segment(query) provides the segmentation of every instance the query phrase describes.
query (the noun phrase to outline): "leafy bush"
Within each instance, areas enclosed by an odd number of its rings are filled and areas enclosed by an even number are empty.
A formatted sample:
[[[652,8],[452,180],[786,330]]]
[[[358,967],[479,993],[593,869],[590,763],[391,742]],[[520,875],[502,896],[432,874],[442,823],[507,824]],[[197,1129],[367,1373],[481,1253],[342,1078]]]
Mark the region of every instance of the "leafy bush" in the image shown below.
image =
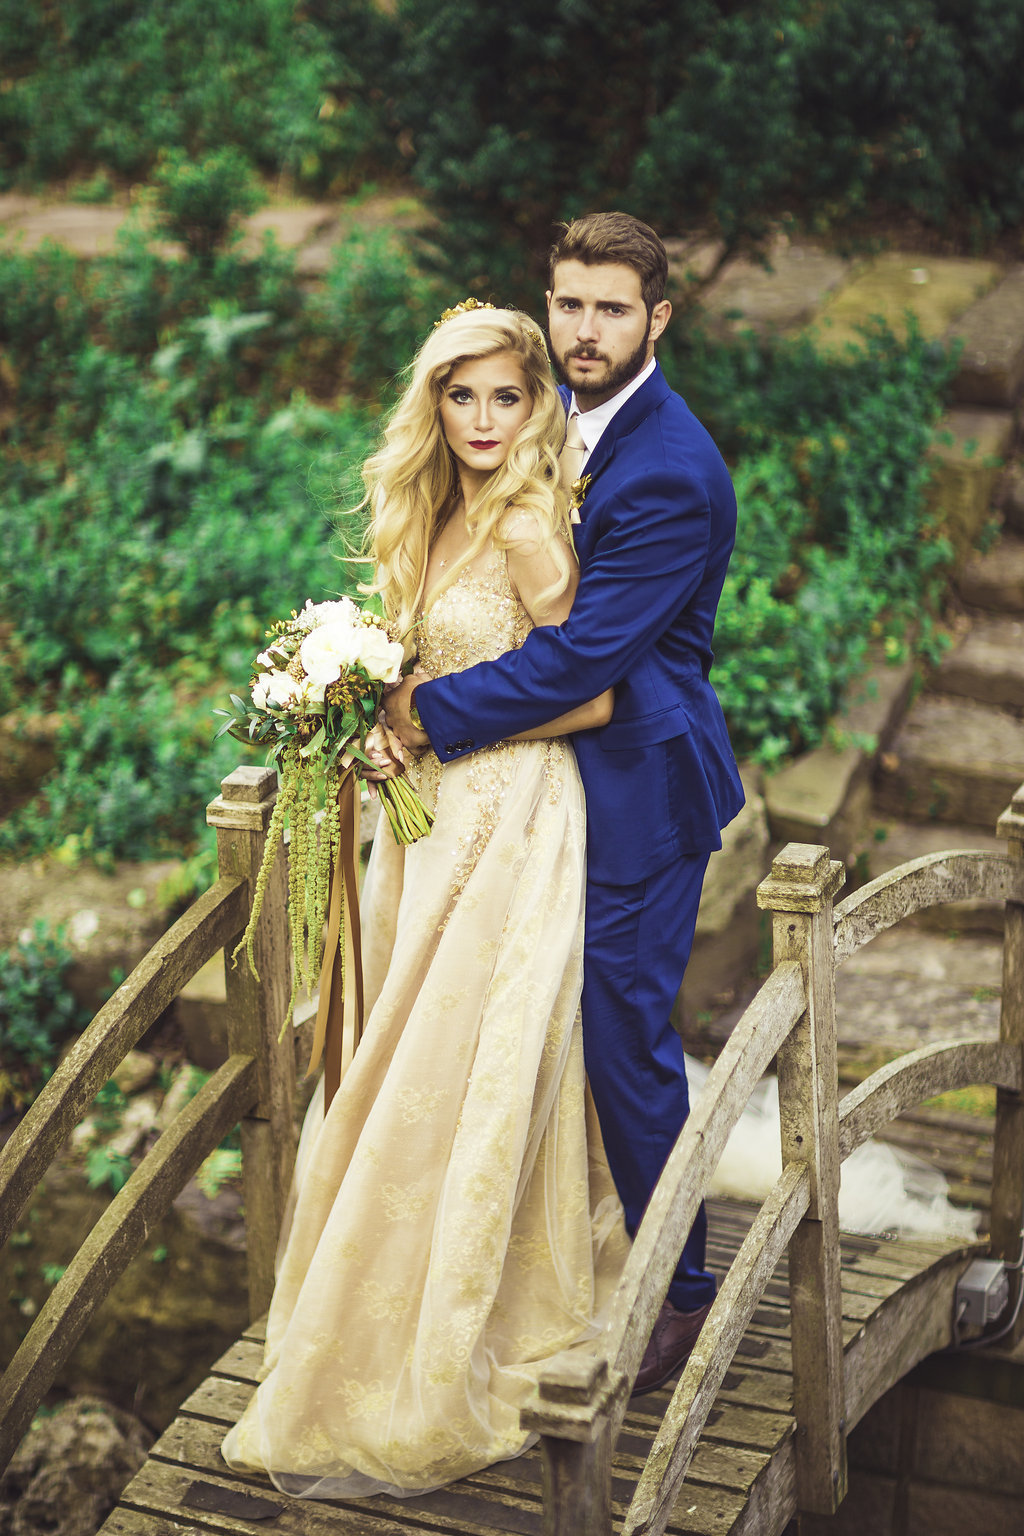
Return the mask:
[[[389,230],[356,229],[336,247],[322,286],[310,301],[310,321],[326,366],[328,362],[364,394],[376,396],[405,368],[432,322],[444,307],[437,284],[417,271],[401,241]]]
[[[130,180],[148,174],[162,151],[179,150],[196,157],[230,144],[243,151],[259,171],[286,176],[313,190],[350,190],[370,170],[394,164],[395,152],[370,93],[363,93],[351,34],[333,54],[316,24],[291,0],[163,0],[160,5],[126,6],[119,0],[70,0],[59,6],[27,6],[19,0],[0,0],[0,51],[7,78],[0,99],[0,184],[39,182],[91,169]]]
[[[43,921],[37,921],[32,931],[24,933],[8,951],[0,951],[0,1081],[0,1107],[22,1108],[33,1100],[43,1082],[51,1075],[64,1040],[84,1025],[87,1016],[65,985],[65,976],[73,957],[63,927],[51,932]]]
[[[863,670],[868,643],[876,634],[902,639],[913,631],[920,646],[930,646],[951,553],[929,517],[927,451],[953,366],[949,355],[912,332],[904,345],[878,324],[842,360],[820,358],[807,338],[769,345],[749,336],[727,346],[690,333],[690,350],[667,357],[669,369],[735,465],[734,475],[740,510],[737,543],[719,610],[714,678],[738,751],[770,765],[819,741],[847,686]]]
[[[883,6],[867,7],[852,0],[831,0],[816,25],[807,28],[799,63],[804,154],[801,195],[805,208],[821,210],[834,222],[879,201],[914,212],[940,228],[951,217],[964,219],[981,235],[1014,226],[1024,214],[1024,105],[1019,88],[1024,62],[1024,6],[1002,0],[979,0],[967,7],[958,0],[890,0]]]
[[[67,359],[83,347],[88,339],[90,314],[78,261],[69,253],[47,245],[32,257],[13,251],[5,252],[0,263],[0,355],[4,361],[0,384],[17,404],[19,415],[12,420],[10,434],[17,442],[40,410],[60,392]]]
[[[90,856],[107,865],[119,857],[152,858],[176,852],[195,837],[197,817],[217,780],[233,767],[239,753],[211,747],[211,702],[207,698],[182,696],[162,674],[136,662],[113,673],[102,690],[88,689],[73,671],[66,673],[63,688],[73,705],[62,717],[57,743],[57,766],[43,783],[37,796],[0,824],[0,852],[24,857],[61,847],[69,857]]]
[[[675,235],[695,227],[721,235],[733,249],[758,244],[772,223],[792,217],[822,229],[885,207],[912,212],[945,233],[953,220],[960,241],[1015,227],[1024,212],[1024,5],[997,0],[892,0],[868,8],[856,0],[637,0],[624,27],[616,0],[528,0],[504,9],[486,0],[407,0],[383,17],[368,0],[318,0],[316,17],[342,57],[355,28],[367,36],[374,78],[389,105],[393,130],[411,146],[410,170],[438,213],[444,234],[434,253],[452,285],[530,305],[541,285],[544,257],[557,221],[594,207],[622,207]]]
[[[325,413],[299,399],[265,419],[243,397],[230,416],[220,404],[209,416],[188,410],[203,383],[194,376],[178,399],[165,378],[135,373],[133,389],[108,403],[90,445],[71,444],[60,481],[28,487],[20,502],[11,497],[0,509],[0,525],[11,562],[0,572],[0,600],[18,624],[24,666],[36,681],[58,680],[71,664],[92,676],[110,676],[130,661],[167,666],[188,658],[192,679],[205,680],[211,667],[235,662],[258,636],[258,625],[309,596],[322,599],[354,579],[330,557],[335,524],[327,512],[348,465],[361,463],[369,447],[368,423],[354,410]]]
[[[290,388],[306,320],[291,266],[271,251],[250,262],[218,255],[204,277],[195,261],[177,263],[177,295],[161,266],[145,265],[139,329],[120,337],[134,350],[155,320],[151,302],[171,304],[182,294],[185,316],[148,358],[114,352],[120,328],[102,315],[109,267],[83,285],[77,270],[41,257],[43,299],[34,299],[28,257],[7,288],[14,344],[26,357],[48,314],[66,318],[64,333],[55,325],[54,364],[10,432],[11,472],[0,516],[6,558],[0,570],[0,602],[12,628],[5,640],[6,678],[16,678],[23,708],[58,714],[57,766],[32,800],[0,825],[0,853],[24,855],[55,847],[104,859],[179,851],[192,846],[211,787],[238,755],[227,743],[212,747],[212,700],[244,677],[266,623],[310,597],[319,600],[354,585],[358,568],[340,563],[335,508],[349,500],[350,476],[370,450],[372,417],[350,403],[324,411]],[[251,292],[265,294],[280,307],[247,312],[224,300],[189,320],[188,311],[226,269],[248,274]],[[75,307],[62,303],[65,280]]]
[[[181,240],[194,259],[209,264],[215,251],[236,236],[240,222],[261,204],[265,196],[255,181],[246,157],[231,145],[192,160],[182,150],[168,150],[161,155],[152,178],[155,195],[155,225],[158,232],[171,240]]]

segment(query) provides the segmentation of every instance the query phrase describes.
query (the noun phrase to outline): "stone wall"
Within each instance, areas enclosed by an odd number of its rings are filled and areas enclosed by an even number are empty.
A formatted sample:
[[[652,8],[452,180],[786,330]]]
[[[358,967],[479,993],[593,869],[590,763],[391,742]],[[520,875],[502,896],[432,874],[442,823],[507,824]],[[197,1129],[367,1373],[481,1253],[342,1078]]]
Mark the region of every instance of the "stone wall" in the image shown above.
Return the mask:
[[[835,1517],[801,1517],[800,1536],[1021,1536],[1024,1519],[1024,1358],[990,1351],[982,1355],[934,1355],[877,1403],[850,1435],[849,1446],[849,1494]]]

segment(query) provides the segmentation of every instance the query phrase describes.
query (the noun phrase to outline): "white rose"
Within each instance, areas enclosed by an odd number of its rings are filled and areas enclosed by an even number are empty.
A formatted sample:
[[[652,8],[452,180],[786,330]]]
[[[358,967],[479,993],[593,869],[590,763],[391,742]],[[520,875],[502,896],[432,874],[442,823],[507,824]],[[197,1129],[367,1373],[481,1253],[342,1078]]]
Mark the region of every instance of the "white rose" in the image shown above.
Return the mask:
[[[285,651],[275,646],[271,646],[259,654],[256,659],[258,664],[269,669],[274,669],[277,662],[288,659]]]
[[[358,609],[351,599],[343,597],[339,599],[315,604],[309,599],[298,617],[298,627],[301,631],[308,632],[317,627],[336,622],[354,622],[358,616]]]
[[[387,683],[395,683],[400,679],[404,657],[404,648],[400,642],[391,642],[383,631],[375,626],[367,626],[357,633],[357,659],[370,678]]]
[[[315,712],[323,710],[325,703],[324,691],[326,684],[308,676],[302,683],[302,699],[306,706]]]
[[[336,621],[319,625],[303,640],[299,653],[302,665],[309,678],[321,687],[338,680],[342,672],[350,669],[357,659],[358,635],[350,623]]]
[[[257,708],[268,709],[289,710],[299,699],[302,691],[300,685],[287,672],[274,670],[259,677],[253,687],[252,692],[253,701]]]

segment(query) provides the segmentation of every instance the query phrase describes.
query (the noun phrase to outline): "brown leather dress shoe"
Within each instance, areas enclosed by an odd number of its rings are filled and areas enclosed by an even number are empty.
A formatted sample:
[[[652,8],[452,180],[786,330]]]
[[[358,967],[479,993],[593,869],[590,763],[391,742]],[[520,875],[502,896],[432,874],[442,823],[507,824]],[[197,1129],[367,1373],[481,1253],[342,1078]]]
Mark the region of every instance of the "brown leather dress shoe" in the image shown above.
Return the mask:
[[[666,1299],[655,1322],[631,1395],[638,1396],[659,1388],[679,1372],[691,1354],[703,1324],[711,1309],[711,1303],[693,1311],[683,1312]]]

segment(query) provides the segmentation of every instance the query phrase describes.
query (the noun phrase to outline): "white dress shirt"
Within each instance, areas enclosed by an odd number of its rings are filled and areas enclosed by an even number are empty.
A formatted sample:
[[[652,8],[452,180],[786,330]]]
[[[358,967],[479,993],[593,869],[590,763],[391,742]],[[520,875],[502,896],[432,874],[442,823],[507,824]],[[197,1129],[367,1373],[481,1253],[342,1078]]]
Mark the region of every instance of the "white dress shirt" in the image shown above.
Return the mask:
[[[585,450],[581,466],[581,474],[606,428],[616,413],[652,374],[657,362],[653,357],[647,365],[618,392],[606,401],[586,412],[580,411],[574,392],[572,396],[567,419],[577,415]]]

